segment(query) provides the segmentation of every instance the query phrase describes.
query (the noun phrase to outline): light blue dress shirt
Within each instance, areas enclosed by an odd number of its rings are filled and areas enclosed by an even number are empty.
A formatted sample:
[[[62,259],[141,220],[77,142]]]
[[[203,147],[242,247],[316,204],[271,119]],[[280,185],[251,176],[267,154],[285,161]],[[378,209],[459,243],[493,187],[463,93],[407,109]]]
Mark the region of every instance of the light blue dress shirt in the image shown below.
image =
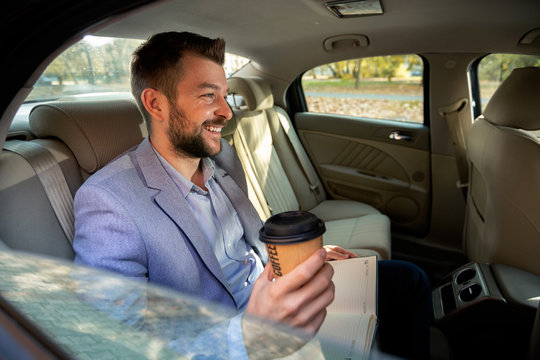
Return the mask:
[[[169,164],[159,153],[155,151],[161,163],[184,197],[193,211],[194,217],[200,226],[211,245],[228,282],[238,310],[244,310],[249,299],[254,282],[262,272],[264,267],[260,259],[244,238],[244,232],[236,211],[226,195],[213,177],[215,165],[211,159],[205,157],[201,161],[201,167],[207,192],[187,179]]]
[[[193,211],[194,217],[198,222],[211,245],[228,282],[238,310],[243,311],[247,305],[255,281],[262,272],[264,267],[260,259],[244,238],[244,232],[236,211],[230,201],[217,182],[213,179],[215,164],[210,158],[202,158],[201,165],[206,191],[194,184],[175,169],[154,149],[157,156],[164,168],[186,200]],[[244,345],[241,324],[243,312],[229,320],[227,328],[227,340],[230,359],[249,359]]]

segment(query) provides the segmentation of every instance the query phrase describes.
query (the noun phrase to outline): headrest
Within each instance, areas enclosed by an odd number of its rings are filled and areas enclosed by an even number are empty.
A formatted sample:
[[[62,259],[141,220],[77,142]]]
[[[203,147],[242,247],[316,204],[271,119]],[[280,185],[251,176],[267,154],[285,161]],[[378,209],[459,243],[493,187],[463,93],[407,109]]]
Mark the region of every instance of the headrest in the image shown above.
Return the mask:
[[[540,68],[534,67],[516,68],[501,84],[495,92],[487,105],[483,115],[490,122],[498,125],[528,130],[536,130],[540,129]]]
[[[57,102],[38,105],[31,110],[29,117],[30,128],[38,138],[55,137],[63,141],[71,150],[75,156],[81,168],[90,174],[98,170],[124,151],[141,142],[148,133],[142,116],[134,100],[122,99],[122,100],[66,102]]]
[[[274,101],[271,89],[268,83],[264,79],[257,77],[232,77],[227,80],[230,93],[240,95],[246,103],[248,110],[253,111],[258,110],[262,110],[273,107]]]

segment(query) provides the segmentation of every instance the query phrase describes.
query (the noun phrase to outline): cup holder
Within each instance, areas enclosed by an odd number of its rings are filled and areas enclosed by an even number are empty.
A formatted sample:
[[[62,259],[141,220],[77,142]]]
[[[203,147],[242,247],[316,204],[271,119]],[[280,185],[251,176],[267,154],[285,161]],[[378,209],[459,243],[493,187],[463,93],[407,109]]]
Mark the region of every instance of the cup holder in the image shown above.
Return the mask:
[[[459,295],[460,300],[464,302],[468,302],[473,300],[479,296],[482,291],[482,287],[478,284],[477,283],[473,283],[473,284],[467,286],[460,290]]]
[[[456,282],[461,285],[462,285],[474,278],[476,274],[476,270],[469,268],[462,270],[456,277]]]

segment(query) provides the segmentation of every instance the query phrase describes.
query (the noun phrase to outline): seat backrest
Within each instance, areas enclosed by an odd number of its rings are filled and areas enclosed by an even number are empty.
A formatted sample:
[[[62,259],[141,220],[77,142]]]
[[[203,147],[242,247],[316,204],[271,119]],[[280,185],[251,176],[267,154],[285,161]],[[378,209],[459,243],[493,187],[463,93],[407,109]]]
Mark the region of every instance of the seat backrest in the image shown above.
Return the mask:
[[[33,108],[30,114],[30,128],[36,138],[27,137],[51,153],[66,181],[72,197],[86,178],[121,153],[140,142],[146,134],[146,128],[135,102],[128,100],[101,101],[40,104]],[[69,259],[73,259],[74,253],[69,240],[66,236],[45,191],[46,184],[42,184],[35,170],[25,158],[11,151],[3,150],[0,154],[0,219],[0,238],[10,248],[27,251]],[[6,144],[15,141],[8,138]]]
[[[11,151],[3,150],[0,154],[0,205],[0,238],[9,248],[67,259],[73,259],[74,253],[69,240],[66,235],[47,196],[44,186],[32,165],[23,156]],[[31,141],[42,146],[44,151],[49,151],[60,168],[67,182],[72,197],[82,182],[78,165],[71,151],[60,141],[36,139]],[[11,143],[18,140],[7,140],[5,144],[6,148]]]
[[[283,163],[284,169],[290,179],[295,179],[291,183],[296,194],[301,209],[306,210],[313,208],[322,201],[327,199],[327,195],[323,185],[311,161],[298,136],[287,112],[281,107],[275,105],[266,110],[275,147],[277,152]]]
[[[248,181],[248,187],[251,191],[250,199],[253,203],[258,204],[263,213],[258,213],[264,220],[272,214],[284,211],[299,209],[298,201],[274,145],[267,115],[265,110],[273,106],[273,97],[270,90],[265,87],[269,86],[258,78],[228,78],[229,92],[242,96],[246,105],[239,107],[233,108],[234,115],[236,122],[236,130],[233,135],[233,144],[244,167]]]
[[[314,169],[296,133],[286,112],[281,108],[275,105],[271,88],[265,80],[259,77],[233,77],[228,79],[229,91],[242,97],[245,105],[233,107],[237,123],[238,141],[234,144],[244,164],[251,164],[258,181],[273,213],[287,210],[298,209],[309,210],[326,198],[326,194]]]
[[[58,138],[69,147],[75,156],[80,167],[82,176],[84,180],[108,163],[112,159],[132,147],[140,143],[147,134],[147,130],[141,113],[133,100],[123,99],[121,100],[60,102],[37,105],[30,113],[29,120],[31,129],[38,138]]]
[[[540,68],[517,68],[500,86],[492,97],[483,114],[472,124],[467,141],[467,155],[470,163],[469,186],[464,236],[466,253],[471,261],[506,264],[535,274],[540,275],[540,143],[537,137],[527,132],[540,129]]]

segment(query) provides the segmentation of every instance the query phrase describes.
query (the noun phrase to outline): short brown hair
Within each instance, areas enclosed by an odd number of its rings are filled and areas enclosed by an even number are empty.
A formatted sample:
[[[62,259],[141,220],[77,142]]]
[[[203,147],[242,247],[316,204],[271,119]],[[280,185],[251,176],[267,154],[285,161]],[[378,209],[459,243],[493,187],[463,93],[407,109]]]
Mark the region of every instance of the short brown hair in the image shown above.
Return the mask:
[[[141,95],[144,89],[153,88],[163,92],[170,102],[175,100],[177,80],[182,74],[182,57],[187,53],[192,53],[209,59],[223,66],[225,58],[225,41],[221,38],[212,39],[196,34],[188,32],[164,32],[152,36],[138,47],[133,54],[131,65],[131,90],[144,117],[148,128],[150,131],[150,115],[142,104]]]

